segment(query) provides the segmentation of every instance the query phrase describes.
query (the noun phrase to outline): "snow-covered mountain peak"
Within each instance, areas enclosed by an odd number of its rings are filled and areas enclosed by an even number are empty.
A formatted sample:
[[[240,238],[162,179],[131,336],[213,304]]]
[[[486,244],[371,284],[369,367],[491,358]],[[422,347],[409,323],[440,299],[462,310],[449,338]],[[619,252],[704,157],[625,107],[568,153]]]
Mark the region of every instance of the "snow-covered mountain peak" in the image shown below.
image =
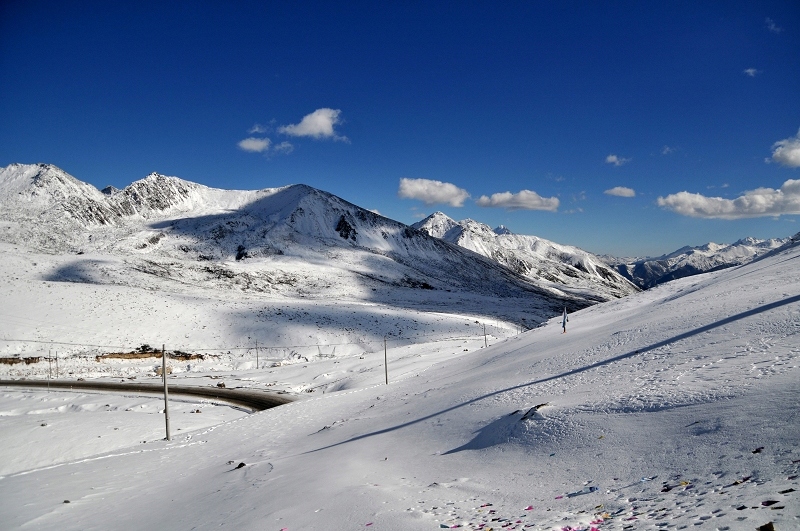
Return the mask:
[[[565,292],[591,296],[603,301],[637,292],[636,287],[593,255],[577,248],[558,244],[534,236],[516,235],[503,226],[494,229],[483,223],[470,219],[457,222],[438,211],[412,226],[418,229],[492,259],[538,284],[561,293]]]
[[[144,178],[133,183],[126,187],[118,193],[113,194],[112,198],[120,208],[123,215],[130,216],[137,214],[147,217],[153,212],[162,212],[174,209],[185,211],[194,207],[198,202],[202,203],[208,196],[209,188],[199,184],[186,181],[182,179],[163,175],[153,172]]]
[[[55,166],[41,163],[39,164],[12,164],[4,168],[0,168],[0,197],[8,197],[15,195],[30,198],[36,196],[44,198],[51,198],[60,199],[75,194],[95,196],[99,193],[97,189],[90,185],[82,182]]]
[[[412,227],[431,236],[438,238],[443,238],[446,233],[454,228],[459,226],[457,222],[439,210],[430,215],[426,218],[412,225]]]
[[[47,164],[13,164],[0,169],[0,201],[8,219],[41,221],[64,219],[68,223],[76,223],[80,225],[105,224],[115,217],[106,202],[106,196],[90,184],[80,181],[57,167]]]
[[[706,244],[697,248],[696,251],[701,251],[714,253],[719,251],[729,246],[726,244],[719,244],[712,242]]]

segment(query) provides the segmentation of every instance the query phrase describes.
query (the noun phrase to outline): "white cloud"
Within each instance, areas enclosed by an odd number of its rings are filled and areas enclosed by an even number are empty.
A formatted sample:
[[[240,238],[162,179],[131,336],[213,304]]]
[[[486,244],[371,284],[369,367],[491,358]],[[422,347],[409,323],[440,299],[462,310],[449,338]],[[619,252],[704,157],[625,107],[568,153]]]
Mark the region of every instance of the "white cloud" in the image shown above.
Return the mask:
[[[270,139],[266,138],[261,138],[251,137],[240,141],[238,144],[239,148],[245,151],[259,153],[264,152],[268,150],[271,143]]]
[[[623,197],[635,197],[636,193],[633,189],[626,187],[618,186],[611,189],[603,191],[605,194],[614,196]]]
[[[772,146],[773,151],[772,156],[772,160],[786,166],[794,168],[800,167],[800,130],[797,135],[777,142]],[[770,158],[765,160],[769,162]]]
[[[767,17],[765,22],[768,29],[770,31],[777,34],[781,33],[783,30],[783,28],[779,27],[771,18]]]
[[[606,157],[605,162],[616,166],[620,166],[627,163],[632,159],[619,157],[615,154],[611,154]]]
[[[662,148],[661,153],[663,155],[667,155],[673,153],[675,150],[675,148],[673,148],[667,145],[666,145]]]
[[[743,71],[744,73],[750,77],[755,77],[760,71],[754,68],[748,68]]]
[[[273,152],[288,154],[294,150],[294,146],[290,142],[284,141],[274,146],[272,149]]]
[[[741,196],[733,200],[716,197],[707,197],[700,194],[681,192],[656,199],[658,205],[683,215],[700,218],[738,219],[747,218],[800,214],[800,180],[787,180],[778,190],[767,188],[760,188],[746,192]]]
[[[494,207],[505,208],[509,210],[535,210],[556,211],[561,201],[556,197],[544,198],[535,192],[528,190],[522,190],[514,195],[510,192],[496,193],[490,196],[482,195],[476,202],[479,206],[486,207]]]
[[[454,207],[461,207],[466,199],[470,197],[469,193],[453,184],[443,182],[436,180],[401,178],[398,193],[401,198],[416,199],[420,200],[429,205],[439,203],[447,204]]]
[[[321,108],[303,117],[300,123],[278,127],[278,132],[286,135],[300,137],[310,137],[318,139],[328,138],[348,142],[347,137],[338,135],[335,130],[334,126],[341,123],[340,117],[341,111],[337,109]]]
[[[262,134],[267,132],[267,128],[264,126],[260,124],[256,123],[248,130],[248,134]]]

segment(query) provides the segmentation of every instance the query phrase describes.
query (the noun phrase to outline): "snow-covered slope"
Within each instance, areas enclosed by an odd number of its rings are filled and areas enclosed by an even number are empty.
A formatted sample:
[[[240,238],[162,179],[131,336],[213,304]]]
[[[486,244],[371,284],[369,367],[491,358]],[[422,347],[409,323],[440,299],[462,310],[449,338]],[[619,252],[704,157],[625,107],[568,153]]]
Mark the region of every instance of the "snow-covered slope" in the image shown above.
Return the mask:
[[[516,235],[503,226],[493,229],[486,225],[470,219],[455,221],[441,212],[436,212],[425,219],[413,225],[417,229],[490,258],[516,272],[549,289],[604,301],[629,295],[639,290],[634,285],[592,254],[572,246],[562,245],[534,236]]]
[[[796,244],[747,265],[679,280],[571,314],[566,335],[557,318],[534,330],[464,352],[458,341],[389,347],[389,385],[384,384],[383,351],[310,363],[203,373],[180,372],[172,382],[264,388],[275,384],[318,386],[301,401],[215,425],[200,426],[195,411],[213,414],[210,404],[172,405],[173,441],[162,440],[158,403],[121,396],[3,389],[0,406],[0,520],[4,529],[303,529],[433,530],[445,528],[511,530],[628,530],[679,529],[717,530],[796,529],[800,518],[800,249]],[[126,288],[122,298],[94,295],[97,285],[41,282],[41,297],[19,296],[10,301],[17,312],[37,303],[43,311],[24,322],[43,333],[57,321],[66,330],[91,327],[84,314],[44,314],[61,299],[93,298],[97,305],[94,321],[129,306],[152,307],[161,294]],[[238,323],[244,313],[223,311],[212,301],[177,296],[164,299],[170,313],[163,326],[217,312],[220,322]],[[0,294],[7,309],[9,290],[30,291],[38,282],[24,267],[41,256],[25,254],[0,263]],[[120,324],[131,334],[148,335],[151,323],[132,318]],[[355,308],[346,305],[338,310],[346,319]],[[431,320],[430,327],[452,325]]]
[[[687,246],[657,258],[646,258],[632,261],[620,260],[615,262],[610,260],[619,273],[643,289],[651,287],[675,279],[743,264],[747,263],[789,242],[790,238],[779,238],[763,240],[747,237],[730,244],[722,244],[710,243],[696,247]]]

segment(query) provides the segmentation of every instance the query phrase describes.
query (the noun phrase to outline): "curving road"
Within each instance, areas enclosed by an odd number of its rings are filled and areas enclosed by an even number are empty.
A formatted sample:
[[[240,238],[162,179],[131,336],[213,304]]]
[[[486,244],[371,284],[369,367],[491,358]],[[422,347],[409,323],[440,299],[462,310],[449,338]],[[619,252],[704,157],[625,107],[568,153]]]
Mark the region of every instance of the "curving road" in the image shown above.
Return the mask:
[[[294,401],[297,397],[254,390],[176,385],[169,385],[169,394],[193,396],[212,399],[248,408],[254,411],[260,411],[268,409]],[[105,382],[91,381],[81,381],[45,380],[0,380],[0,386],[29,387],[43,388],[60,389],[80,389],[100,391],[114,391],[131,392],[163,395],[163,384]]]

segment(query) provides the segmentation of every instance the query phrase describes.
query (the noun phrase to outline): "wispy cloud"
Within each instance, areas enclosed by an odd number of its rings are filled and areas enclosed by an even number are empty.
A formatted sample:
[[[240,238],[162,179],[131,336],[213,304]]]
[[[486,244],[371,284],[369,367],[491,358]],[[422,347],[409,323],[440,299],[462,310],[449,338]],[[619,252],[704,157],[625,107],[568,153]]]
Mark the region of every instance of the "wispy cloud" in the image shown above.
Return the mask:
[[[664,145],[664,146],[661,151],[662,156],[663,155],[667,155],[673,153],[675,150],[676,149],[667,145]]]
[[[258,123],[256,123],[248,130],[248,134],[262,134],[267,132],[267,128],[264,126]]]
[[[467,191],[453,184],[436,180],[401,178],[398,191],[398,195],[402,198],[421,200],[429,205],[440,203],[449,205],[455,207],[461,207],[466,199],[471,196]]]
[[[800,129],[797,135],[776,142],[772,147],[773,152],[770,160],[765,158],[766,162],[775,161],[785,166],[795,168],[800,167]]]
[[[615,196],[628,198],[635,197],[636,193],[633,189],[626,187],[618,186],[604,191],[604,194]]]
[[[609,164],[613,164],[615,166],[621,166],[631,161],[631,158],[626,158],[620,157],[614,154],[611,154],[606,157],[605,162]]]
[[[759,75],[760,71],[754,68],[748,68],[743,71],[746,75],[750,77],[755,77],[758,73]]]
[[[283,141],[272,148],[272,151],[278,153],[287,154],[291,153],[294,149],[294,145],[287,141]]]
[[[699,218],[737,219],[748,218],[800,214],[800,180],[787,180],[780,189],[760,188],[746,192],[736,199],[727,199],[719,197],[709,197],[684,191],[656,199],[658,205],[682,215]]]
[[[783,28],[778,26],[777,25],[771,18],[767,17],[765,21],[766,26],[770,32],[777,33],[775,34],[780,34],[783,30]]]
[[[490,196],[482,195],[476,202],[477,205],[484,207],[492,207],[505,208],[509,210],[533,210],[556,211],[561,203],[557,197],[545,198],[533,191],[527,190],[522,190],[516,194],[509,192],[495,193]]]
[[[264,138],[250,137],[240,141],[238,144],[239,148],[245,151],[249,152],[262,153],[268,151],[272,141],[268,138]]]
[[[341,110],[337,109],[324,108],[320,108],[302,118],[298,124],[285,125],[278,128],[279,133],[297,137],[309,137],[317,139],[331,139],[340,141],[349,142],[348,138],[340,135],[336,132],[334,127],[342,122],[340,118]]]

